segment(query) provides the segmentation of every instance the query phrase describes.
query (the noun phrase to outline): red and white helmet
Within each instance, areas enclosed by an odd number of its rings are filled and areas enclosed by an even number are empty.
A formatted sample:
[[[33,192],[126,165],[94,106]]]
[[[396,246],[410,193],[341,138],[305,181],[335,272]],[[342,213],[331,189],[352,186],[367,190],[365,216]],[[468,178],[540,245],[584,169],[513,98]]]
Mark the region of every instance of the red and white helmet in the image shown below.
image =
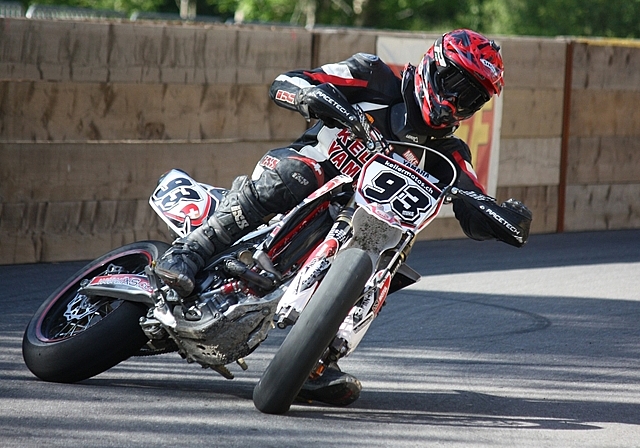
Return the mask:
[[[499,50],[499,46],[479,33],[465,29],[458,29],[445,34],[431,46],[416,69],[414,80],[416,101],[421,108],[422,116],[426,124],[434,128],[442,128],[460,125],[460,121],[469,118],[483,106],[494,95],[499,95],[504,85],[503,76],[503,62]]]

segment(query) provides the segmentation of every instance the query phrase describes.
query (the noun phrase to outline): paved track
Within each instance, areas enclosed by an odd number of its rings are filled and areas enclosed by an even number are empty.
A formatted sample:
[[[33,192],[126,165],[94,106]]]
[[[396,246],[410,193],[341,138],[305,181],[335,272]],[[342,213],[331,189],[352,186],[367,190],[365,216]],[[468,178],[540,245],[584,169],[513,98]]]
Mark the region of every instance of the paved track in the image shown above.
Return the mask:
[[[519,250],[494,242],[479,243],[468,240],[418,243],[409,263],[424,276],[420,283],[393,295],[358,350],[340,365],[361,379],[365,389],[360,400],[348,408],[296,404],[287,416],[267,416],[256,411],[251,400],[252,389],[282,337],[277,331],[248,359],[249,372],[234,368],[237,378],[228,382],[212,371],[184,363],[177,354],[131,359],[92,379],[71,386],[38,381],[23,365],[20,348],[23,329],[41,301],[62,281],[82,265],[78,263],[0,266],[0,447],[127,447],[172,446],[287,447],[291,446],[368,447],[448,446],[452,447],[639,447],[640,439],[640,230],[534,236],[526,247]]]

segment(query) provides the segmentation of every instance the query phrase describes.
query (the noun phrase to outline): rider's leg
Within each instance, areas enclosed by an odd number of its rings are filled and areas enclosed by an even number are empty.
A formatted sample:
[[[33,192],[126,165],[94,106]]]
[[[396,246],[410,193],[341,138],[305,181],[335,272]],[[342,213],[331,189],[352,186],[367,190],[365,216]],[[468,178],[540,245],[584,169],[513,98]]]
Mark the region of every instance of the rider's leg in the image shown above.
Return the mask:
[[[163,281],[183,296],[189,296],[193,290],[195,276],[214,255],[226,249],[238,239],[254,230],[275,214],[284,212],[292,208],[324,183],[324,174],[319,164],[289,148],[271,150],[264,156],[256,167],[251,179],[243,176],[235,180],[230,191],[226,195],[207,222],[184,238],[177,239],[172,246],[157,262],[156,271]]]
[[[354,376],[340,370],[336,361],[329,363],[319,377],[312,376],[303,386],[298,397],[307,400],[315,400],[334,405],[345,406],[355,402],[359,397],[362,387],[360,381]],[[340,341],[338,346],[346,348],[346,352],[341,357],[347,356],[356,349],[368,330],[373,320],[368,318],[374,301],[370,299],[364,307],[354,307],[341,325],[334,341]],[[353,330],[355,325],[364,321],[365,323],[359,327],[357,333]]]
[[[211,257],[230,246],[232,242],[256,228],[263,223],[263,218],[270,214],[260,206],[256,198],[255,190],[249,180],[245,177],[236,179],[233,186],[218,205],[214,214],[200,227],[185,237],[175,240],[171,248],[158,260],[155,268],[157,273],[165,283],[174,289],[182,296],[188,296],[194,288],[194,278],[197,272],[202,269]]]

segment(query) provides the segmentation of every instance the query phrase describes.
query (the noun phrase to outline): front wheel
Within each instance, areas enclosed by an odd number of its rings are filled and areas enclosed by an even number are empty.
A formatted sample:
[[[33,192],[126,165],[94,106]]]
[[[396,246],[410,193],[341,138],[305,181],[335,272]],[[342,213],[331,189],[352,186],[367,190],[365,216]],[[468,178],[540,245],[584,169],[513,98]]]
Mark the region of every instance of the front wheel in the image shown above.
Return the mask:
[[[147,306],[108,297],[82,295],[78,293],[81,282],[99,275],[130,273],[143,275],[145,267],[169,249],[169,245],[155,241],[146,241],[131,244],[118,248],[87,264],[53,293],[38,309],[28,325],[23,338],[22,348],[24,361],[31,372],[40,379],[53,382],[72,383],[92,377],[112,367],[136,353],[148,340],[138,323],[140,318],[146,313]]]
[[[331,342],[343,321],[360,296],[372,272],[372,261],[368,254],[360,249],[352,248],[339,253],[329,271],[316,291],[265,371],[253,392],[253,400],[257,409],[267,414],[282,414],[288,411],[292,403],[326,348]]]

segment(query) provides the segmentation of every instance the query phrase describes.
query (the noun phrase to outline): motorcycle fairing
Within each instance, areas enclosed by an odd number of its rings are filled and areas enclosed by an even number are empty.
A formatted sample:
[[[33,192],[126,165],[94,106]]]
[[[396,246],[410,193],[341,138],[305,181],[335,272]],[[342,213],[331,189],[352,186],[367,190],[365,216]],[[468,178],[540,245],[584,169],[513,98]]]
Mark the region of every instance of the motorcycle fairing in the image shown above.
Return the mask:
[[[213,213],[227,190],[210,186],[197,182],[182,170],[172,169],[161,177],[155,190],[149,200],[151,206],[161,218],[178,236],[183,237],[203,224]]]
[[[429,161],[438,168],[435,175],[423,170],[396,154],[390,157],[379,153],[368,161],[359,177],[355,199],[359,206],[352,218],[353,237],[346,246],[362,248],[371,256],[375,266],[380,254],[401,244],[406,233],[416,234],[432,221],[439,212],[449,187],[456,179],[456,170],[445,157],[423,146],[426,151],[431,151]],[[380,310],[389,294],[413,283],[420,278],[419,274],[402,263],[394,274],[381,265],[366,285],[362,299],[352,308],[339,329],[337,337],[346,342],[347,351],[345,357],[357,347]]]

